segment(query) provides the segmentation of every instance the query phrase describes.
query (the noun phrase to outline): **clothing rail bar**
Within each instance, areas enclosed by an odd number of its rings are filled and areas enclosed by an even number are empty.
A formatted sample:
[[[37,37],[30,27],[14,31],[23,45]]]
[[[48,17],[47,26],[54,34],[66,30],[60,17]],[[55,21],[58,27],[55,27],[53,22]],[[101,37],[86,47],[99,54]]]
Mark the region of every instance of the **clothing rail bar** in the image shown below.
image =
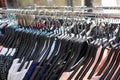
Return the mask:
[[[36,15],[37,11],[39,14],[45,14],[49,15],[50,13],[50,15],[55,14],[68,15],[72,15],[72,16],[80,14],[84,16],[88,16],[97,17],[95,16],[100,17],[119,17],[120,15],[119,13],[109,13],[105,14],[107,13],[97,12],[98,13],[92,12],[80,12],[79,10],[77,11],[68,11],[70,10],[66,11],[61,11],[57,10],[59,11],[55,10],[57,11],[54,10],[50,11],[49,9],[47,10],[42,10],[38,9],[40,10],[36,9],[0,9],[0,13],[4,13],[2,12],[9,13],[21,14],[19,13],[23,14],[27,14],[25,13],[29,14],[29,12]],[[75,6],[75,7],[71,7],[76,9],[84,10],[87,9],[85,10],[89,9],[87,10],[91,9],[96,10],[94,9],[99,10],[108,9],[108,10],[113,9],[117,10],[116,9],[120,10],[120,7],[85,7]],[[63,6],[59,7],[51,7],[51,9],[54,8],[54,9],[59,8],[67,8],[65,9],[70,8],[72,8],[70,7],[66,6]],[[49,6],[37,6],[35,7],[48,8],[49,8]]]
[[[35,6],[27,6],[26,9],[36,9],[34,8],[39,9],[68,9],[72,10],[76,9],[74,10],[78,9],[89,10],[89,9],[96,10],[110,9],[120,9],[120,6],[110,7],[104,6],[103,8],[102,6],[98,7],[93,7],[79,6],[73,6],[75,7],[67,6],[39,6],[33,5]]]

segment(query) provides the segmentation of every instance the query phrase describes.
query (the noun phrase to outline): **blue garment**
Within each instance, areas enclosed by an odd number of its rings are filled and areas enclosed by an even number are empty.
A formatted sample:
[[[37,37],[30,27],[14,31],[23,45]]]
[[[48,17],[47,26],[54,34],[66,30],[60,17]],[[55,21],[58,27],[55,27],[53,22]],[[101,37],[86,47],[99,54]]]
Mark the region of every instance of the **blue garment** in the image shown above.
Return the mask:
[[[39,63],[40,62],[33,62],[26,74],[23,80],[29,80],[32,74],[36,67]]]

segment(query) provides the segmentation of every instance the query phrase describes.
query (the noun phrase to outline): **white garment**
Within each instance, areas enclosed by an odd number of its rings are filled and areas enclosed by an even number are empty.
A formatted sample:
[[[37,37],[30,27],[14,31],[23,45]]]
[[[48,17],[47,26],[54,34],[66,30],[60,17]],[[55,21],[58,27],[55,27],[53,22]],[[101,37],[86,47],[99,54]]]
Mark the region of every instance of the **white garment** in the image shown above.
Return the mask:
[[[23,61],[23,59],[21,63],[18,63],[19,59],[20,58],[15,58],[17,59],[14,59],[13,63],[9,71],[8,75],[7,80],[23,80],[24,77],[31,65],[33,61],[30,61],[30,62],[27,68],[25,70],[26,65],[27,67],[28,61],[26,61],[21,70],[22,71],[17,72],[20,66]]]
[[[13,77],[12,80],[24,80],[22,79],[26,76],[25,75],[30,67],[33,61],[30,61],[30,62],[27,68],[25,70],[25,66],[26,67],[28,62],[25,63],[23,67],[24,67],[24,69],[22,68],[23,69],[19,72],[15,72],[13,76],[11,77]]]
[[[12,72],[11,73],[11,78],[9,79],[14,80],[14,77],[16,76],[14,76],[19,68],[21,64],[22,63],[16,63],[16,64]]]
[[[12,75],[12,79],[10,80],[20,80],[21,76],[21,73],[23,72],[17,72]]]
[[[9,49],[4,47],[1,51],[0,54],[1,55],[5,55],[8,50]]]
[[[30,61],[29,65],[28,65],[27,69],[25,69],[19,72],[21,72],[21,75],[20,80],[24,80],[23,79],[25,76],[31,65],[33,61]],[[18,79],[17,78],[17,80],[18,80]]]
[[[15,58],[17,59],[14,59],[12,65],[9,70],[7,80],[12,80],[11,76],[12,76],[14,72],[18,69],[20,64],[17,64],[19,60],[19,58]]]
[[[8,48],[5,48],[6,47],[2,48],[1,52],[0,52],[0,55],[5,55],[6,54],[8,56],[10,54],[12,57],[16,51],[16,48],[10,48],[9,50]],[[7,53],[7,54],[6,53]]]
[[[22,67],[21,71],[24,70],[28,63],[28,61],[26,61],[24,65]]]
[[[7,80],[14,80],[13,77],[14,79],[14,75],[18,70],[20,66],[23,61],[22,59],[21,63],[18,63],[19,59],[20,58],[16,58],[15,60],[14,58],[12,65],[9,70]]]

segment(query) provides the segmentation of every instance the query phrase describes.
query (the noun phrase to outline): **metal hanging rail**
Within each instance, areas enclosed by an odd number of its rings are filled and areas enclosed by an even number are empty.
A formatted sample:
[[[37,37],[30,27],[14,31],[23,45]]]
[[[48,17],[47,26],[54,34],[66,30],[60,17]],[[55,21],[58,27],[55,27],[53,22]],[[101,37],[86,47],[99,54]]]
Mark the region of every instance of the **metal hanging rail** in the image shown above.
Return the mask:
[[[117,17],[117,19],[120,15],[120,13],[106,13],[108,14],[104,13],[100,12],[101,13],[97,12],[98,13],[94,12],[82,12],[82,10],[87,10],[91,9],[99,11],[100,10],[120,10],[120,7],[85,7],[77,6],[73,7],[67,6],[62,6],[58,7],[58,6],[53,7],[47,6],[35,6],[34,8],[28,9],[0,9],[0,12],[3,13],[3,12],[6,13],[21,14],[19,13],[23,14],[27,14],[31,13],[36,15],[36,13],[49,15],[50,13],[52,15],[53,13],[53,15],[57,13],[57,14],[62,15],[73,15],[71,16],[81,14],[85,16],[93,17],[97,16],[98,17],[104,16],[105,17]],[[53,10],[50,10],[51,9]],[[62,9],[64,10],[61,10]]]
[[[24,8],[22,8],[26,10],[27,9],[31,9],[29,10],[34,9],[38,9],[36,10],[45,9],[56,9],[60,10],[58,9],[69,10],[74,10],[72,11],[81,10],[90,10],[88,9],[97,10],[106,10],[106,9],[110,10],[114,9],[115,10],[120,10],[120,6],[118,7],[89,7],[83,6],[85,7],[79,6],[73,6],[75,7],[67,6],[52,6],[54,7],[48,6],[29,6]],[[19,10],[17,9],[2,9],[5,10]],[[21,10],[23,9],[18,9]],[[1,8],[0,10],[1,12]]]

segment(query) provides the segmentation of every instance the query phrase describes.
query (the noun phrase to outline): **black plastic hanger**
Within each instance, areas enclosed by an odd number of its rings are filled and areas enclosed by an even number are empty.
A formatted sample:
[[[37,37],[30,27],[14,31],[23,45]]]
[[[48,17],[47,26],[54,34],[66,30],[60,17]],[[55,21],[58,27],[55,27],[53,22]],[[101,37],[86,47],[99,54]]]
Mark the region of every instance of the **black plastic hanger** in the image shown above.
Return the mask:
[[[29,47],[26,53],[28,53],[24,56],[27,58],[25,59],[29,61],[30,57],[35,46],[36,38],[38,37],[36,35],[32,30],[31,35],[31,39]]]
[[[48,59],[48,60],[45,61],[43,65],[43,68],[47,67],[47,69],[45,69],[45,71],[44,75],[48,75],[49,72],[53,66],[53,62],[56,57],[56,54],[59,50],[61,46],[60,43],[61,45],[60,40],[57,39],[55,45],[56,46],[53,51],[51,55]]]
[[[22,49],[24,46],[25,48],[25,42],[27,34],[26,34],[25,30],[22,29],[20,32],[18,29],[18,31],[20,35],[19,38],[20,36],[19,42],[20,42],[18,47],[17,45],[17,50],[15,54],[17,54],[15,56],[17,57],[15,58],[20,58],[22,54],[21,54],[23,50]]]
[[[113,57],[114,61],[113,59],[113,63],[112,61],[111,63],[107,69],[107,71],[105,71],[105,72],[100,79],[100,80],[104,79],[107,75],[109,71],[113,65],[115,59],[114,58],[116,58],[117,55],[114,53],[114,49],[119,46],[120,46],[120,44],[116,44],[111,50],[111,51],[108,56],[106,61],[100,70],[101,71],[97,73],[100,74],[100,72],[102,72],[108,64],[108,62],[109,62],[112,55],[115,55]],[[103,68],[104,68],[104,69],[103,70]]]
[[[48,49],[49,49],[51,45],[50,42],[52,43],[50,40],[50,38],[44,36],[45,41],[46,39],[46,44],[44,46],[46,47],[43,47],[41,51],[39,53],[38,59],[42,58],[39,64],[39,66],[42,65],[42,64],[46,57],[44,55]],[[44,58],[44,59],[43,60],[43,58]]]
[[[78,66],[80,66],[82,64],[82,62],[84,62],[85,59],[85,57],[84,57],[85,55],[83,56],[83,55],[86,52],[82,51],[81,51],[79,56],[81,56],[80,58],[78,58],[77,63],[75,64],[76,68],[70,77],[68,78],[71,79],[74,75],[76,73],[77,69],[79,69],[79,67]],[[87,44],[84,44],[84,42],[81,41],[82,46],[81,47],[85,47],[85,45],[87,45]],[[86,48],[82,48],[82,49],[87,49],[87,47]],[[82,40],[82,39],[79,39]],[[85,50],[86,51],[86,50]],[[83,57],[82,57],[83,56]]]
[[[18,49],[19,49],[17,52],[18,56],[17,54],[17,57],[21,57],[22,54],[21,54],[23,50],[23,48],[27,47],[25,46],[27,43],[27,41],[25,45],[25,41],[28,39],[25,39],[29,37],[28,36],[25,31],[26,30],[22,30],[21,32],[20,30],[21,37],[20,41],[20,45]]]
[[[11,39],[7,41],[10,43],[7,43],[7,46],[11,48],[13,44],[14,46],[15,42],[14,42],[16,37],[18,36],[16,33],[15,29],[13,35],[11,35]]]
[[[73,72],[71,76],[68,78],[70,79],[74,76],[76,72],[77,70],[78,69],[80,69],[78,68],[83,64],[81,63],[83,62],[87,60],[89,61],[87,58],[89,53],[90,52],[86,53],[85,57],[83,58],[82,58],[82,62],[81,61],[80,64],[77,65],[80,66],[76,69],[75,72]],[[92,52],[91,51],[91,53],[92,53]],[[79,76],[79,75],[78,74],[78,76]]]
[[[71,52],[70,54],[70,52],[68,48],[67,56],[69,56],[70,57],[70,59],[69,57],[67,61],[66,59],[66,65],[68,65],[70,63],[71,65],[72,66],[68,66],[64,67],[66,68],[66,71],[70,71],[74,69],[76,66],[76,64],[79,59],[79,55],[82,55],[80,53],[81,49],[81,45],[82,46],[80,42],[79,41],[77,42],[73,43],[77,45],[75,46],[73,46],[71,41],[70,44],[71,42],[70,49],[71,50],[72,50],[72,48],[76,47],[74,50],[74,54],[72,51]],[[71,58],[73,56],[70,56],[71,54],[71,53],[73,53],[72,55],[74,55],[74,56],[75,57]],[[75,51],[75,49],[76,49],[76,50]],[[68,54],[68,52],[69,52],[69,53]],[[70,62],[71,61],[71,64]]]
[[[76,61],[79,54],[77,54],[78,49],[79,47],[79,43],[78,42],[74,42],[72,47],[71,54],[69,54],[69,58],[67,62],[69,63],[66,63],[70,65],[66,67],[66,71],[70,71],[74,65]],[[76,57],[76,55],[77,55],[77,56]]]
[[[50,57],[46,63],[47,64],[51,64],[52,61],[56,54],[59,49],[60,45],[60,40],[58,39],[56,39],[55,47]]]
[[[49,46],[43,55],[44,55],[40,63],[44,64],[46,61],[50,51],[53,43],[54,42],[54,38],[51,37],[50,39],[50,43],[48,44]]]
[[[16,43],[14,42],[15,36],[15,32],[14,34],[10,36],[12,37],[11,40],[7,45],[8,48],[12,48],[12,44],[13,45]],[[5,54],[6,57],[8,55],[6,54],[11,55],[9,54],[8,53],[9,49]],[[12,51],[11,50],[11,52],[12,52]]]
[[[40,77],[41,79],[41,80],[46,77],[41,76],[43,77],[40,76],[42,70],[43,72],[44,69],[41,70],[38,72],[40,73],[38,73],[36,78]],[[42,66],[40,67],[44,68],[44,66],[40,64],[39,66]],[[54,61],[55,63],[55,59],[56,59],[55,57]],[[54,64],[53,63],[53,65],[54,65]],[[47,66],[46,65],[46,67],[47,67]],[[53,68],[53,67],[52,66],[52,68]],[[48,74],[48,73],[47,72],[47,74]],[[44,73],[44,75],[45,75],[45,74]]]
[[[91,79],[93,74],[94,74],[94,73],[100,62],[102,58],[104,51],[106,48],[106,47],[110,45],[110,42],[109,42],[105,44],[104,45],[101,51],[100,56],[98,60],[93,69],[88,78],[89,79]]]
[[[23,53],[20,53],[21,54],[21,57],[19,61],[19,63],[21,63],[21,64],[19,68],[18,71],[20,71],[26,61],[26,56],[25,56],[27,52],[29,47],[28,46],[30,45],[28,45],[29,43],[29,40],[28,43],[25,48],[23,49]],[[23,63],[22,60],[23,60]],[[30,39],[30,38],[29,38]],[[23,59],[24,59],[24,60]],[[22,62],[22,63],[21,62]]]
[[[40,52],[42,49],[44,45],[46,40],[43,35],[43,33],[38,31],[37,38],[37,45],[35,50],[33,54],[33,57],[31,56],[33,60],[38,61],[38,58],[36,57],[39,57]]]
[[[41,35],[42,36],[38,35],[38,42],[35,52],[33,54],[33,60],[38,61],[39,61],[39,59],[40,57],[39,58],[41,50],[43,49],[46,41],[46,38],[45,37]]]
[[[91,51],[89,52],[89,56],[87,58],[84,64],[83,65],[82,69],[79,72],[77,75],[75,79],[79,79],[80,78],[80,79],[83,79],[85,70],[87,70],[87,67],[90,65],[91,62],[93,59],[92,59],[92,55],[96,53],[93,53],[93,50],[95,50],[95,46],[91,44],[92,48],[91,48]],[[91,60],[92,59],[92,60]]]
[[[95,71],[101,60],[103,55],[104,51],[108,45],[105,46],[104,45],[102,49],[98,60],[92,71],[89,76],[88,79],[91,79],[93,74],[94,74]]]
[[[15,37],[12,45],[11,46],[12,48],[16,48],[19,44],[18,41],[21,37],[21,36],[18,30],[15,30],[15,36],[13,37]]]
[[[30,34],[28,34],[28,33],[25,29],[24,31],[23,38],[20,40],[22,40],[21,43],[21,48],[20,49],[22,50],[18,50],[21,52],[17,53],[20,55],[18,55],[20,58],[19,62],[21,62],[26,53],[28,47],[29,47],[30,42],[29,38],[30,40]],[[26,49],[26,50],[25,51],[25,49]]]
[[[107,58],[107,62],[106,60],[107,63],[104,64],[98,73],[98,75],[100,75],[107,65],[110,60],[111,57],[114,52],[114,49],[113,51],[114,47],[113,50],[112,48]],[[110,41],[111,42],[114,40]]]
[[[3,46],[6,46],[7,45],[7,43],[10,43],[8,41],[11,39],[11,35],[13,35],[14,34],[14,28],[12,28],[10,27],[6,29],[6,33],[8,35],[7,38],[5,38],[4,42],[2,43],[3,44]],[[8,31],[7,31],[8,30]],[[8,34],[7,33],[8,33]]]
[[[94,53],[93,51],[90,53],[88,54],[91,54],[91,57],[89,56],[87,59],[85,64],[81,70],[78,74],[76,78],[74,79],[78,79],[79,75],[80,77],[80,73],[81,73],[83,72],[85,68],[86,66],[87,68],[88,63],[90,60],[89,59],[91,58]],[[82,77],[85,77],[83,76],[85,74],[84,72],[83,75],[82,74],[81,75],[82,75],[81,78],[82,80]],[[92,48],[93,49],[94,51],[94,48]],[[93,62],[93,61],[92,60],[92,62]]]
[[[93,44],[93,49],[92,49],[90,54],[91,54],[91,57],[89,56],[90,60],[89,60],[85,63],[85,67],[83,66],[83,69],[81,69],[82,70],[83,74],[81,75],[81,77],[79,77],[79,79],[83,79],[86,73],[89,71],[90,68],[92,65],[95,59],[95,58],[99,45]],[[84,73],[83,70],[84,70]],[[92,44],[91,44],[92,45]],[[92,51],[93,50],[93,51]],[[77,78],[76,79],[77,79]]]
[[[64,52],[66,43],[66,40],[62,40],[62,44],[60,49],[58,55],[56,55],[56,57],[52,63],[53,68],[52,66],[52,68],[48,73],[48,75],[46,79],[49,79],[50,76],[57,65],[58,65],[61,58]]]
[[[71,51],[72,45],[72,41],[70,40],[68,40],[65,51],[63,54],[64,54],[62,60],[63,65],[64,64],[63,70],[62,68],[60,75],[59,73],[58,78],[59,80],[59,78],[66,69],[67,65],[70,65],[68,64],[69,56],[71,55],[69,55]],[[61,63],[61,65],[62,65],[62,64]]]
[[[6,41],[6,43],[7,44],[3,45],[9,49],[14,38],[15,33],[14,35],[15,32],[13,28],[10,29],[12,29],[12,33],[9,39],[8,40],[8,41]],[[9,50],[5,53],[5,57],[6,56]],[[9,43],[8,42],[9,41]]]
[[[119,80],[120,72],[120,67],[113,78],[113,80],[117,80],[118,79]]]
[[[17,48],[18,47],[20,42],[18,41],[21,37],[21,35],[20,35],[18,30],[20,29],[16,29],[14,36],[14,39],[12,45],[11,43],[11,48]],[[15,56],[18,54],[14,54],[13,57],[13,59],[17,57]],[[10,52],[9,56],[11,54]],[[19,43],[18,44],[18,42],[19,42]]]
[[[37,55],[35,51],[38,50],[37,47],[38,46],[42,45],[40,44],[39,43],[39,36],[40,32],[36,32],[33,36],[34,36],[33,39],[33,46],[30,47],[34,50],[32,50],[28,53],[32,53],[29,55],[29,60],[34,60],[34,62],[36,58],[34,57]],[[34,29],[33,32],[35,32]]]
[[[85,46],[87,47],[83,49],[86,49],[82,51],[81,52],[82,55],[84,53],[85,54],[78,62],[76,67],[73,72],[68,79],[69,80],[73,79],[72,78],[76,73],[82,65],[86,60],[89,54],[90,48],[91,50],[91,45],[87,45],[89,46]]]
[[[9,31],[11,31],[11,29],[12,28],[8,27],[5,29],[5,33],[2,40],[1,39],[1,43],[2,45],[4,41],[5,43],[6,38],[8,40],[10,36],[10,34],[11,34],[13,33]]]
[[[118,49],[117,50],[115,54],[119,54],[116,56],[118,56],[115,64],[113,67],[113,68],[110,73],[107,77],[107,79],[111,79],[111,78],[115,71],[119,66],[120,60],[120,53]]]
[[[26,53],[24,61],[28,61],[27,66],[24,68],[27,68],[28,67],[31,60],[32,51],[34,50],[36,44],[37,38],[36,34],[34,34],[32,35],[31,46],[30,44],[27,52],[26,51],[27,55]]]
[[[34,41],[33,41],[34,40],[33,37],[35,36],[32,34],[32,31],[31,34],[29,32],[30,35],[28,39],[29,41],[28,41],[28,44],[26,48],[27,50],[23,52],[22,56],[25,58],[24,61],[21,64],[19,68],[18,71],[20,71],[23,65],[25,64],[25,62],[28,60],[28,58],[31,53],[29,51],[32,50],[33,48],[31,48],[35,44],[33,43]],[[30,39],[30,40],[29,39]],[[22,59],[21,60],[22,60]],[[20,61],[21,62],[21,61]],[[29,63],[28,63],[29,64]]]

